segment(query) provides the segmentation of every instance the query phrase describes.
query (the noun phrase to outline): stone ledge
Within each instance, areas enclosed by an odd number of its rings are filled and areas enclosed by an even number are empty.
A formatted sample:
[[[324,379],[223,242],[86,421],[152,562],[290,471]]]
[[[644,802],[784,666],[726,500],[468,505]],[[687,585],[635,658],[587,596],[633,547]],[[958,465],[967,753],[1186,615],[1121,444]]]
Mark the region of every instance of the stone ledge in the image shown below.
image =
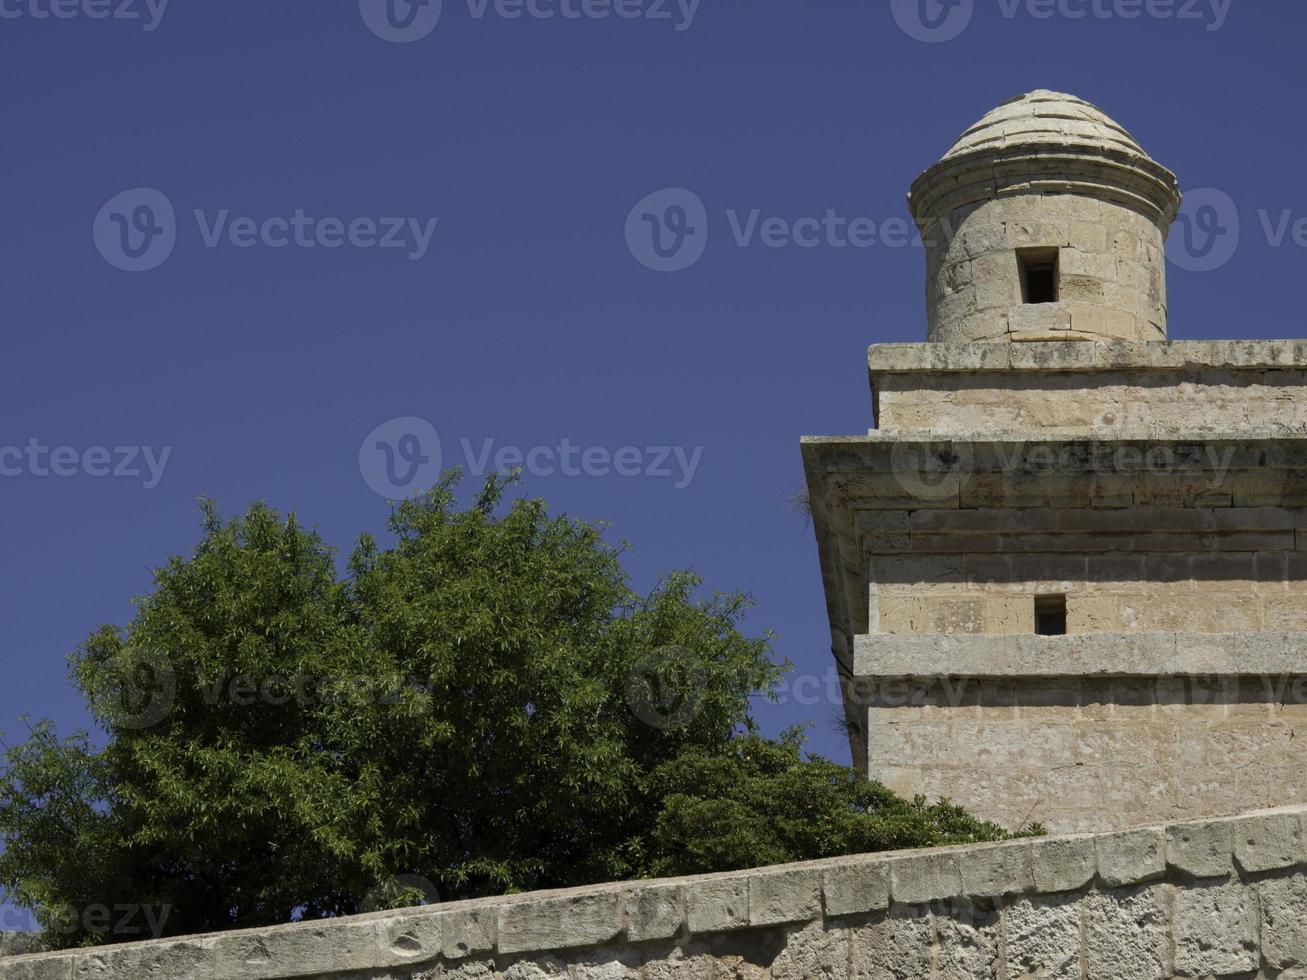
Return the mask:
[[[865,434],[837,436],[803,436],[800,440],[801,449],[817,463],[821,454],[842,453],[864,457],[856,460],[863,468],[893,472],[918,465],[913,455],[895,459],[893,454],[919,448],[937,451],[951,446],[975,453],[971,469],[985,464],[995,469],[1012,468],[1011,449],[1083,445],[1105,451],[1137,443],[1141,449],[1168,444],[1189,446],[1229,445],[1237,451],[1230,464],[1234,468],[1299,468],[1307,457],[1307,431],[1288,432],[1270,429],[1222,430],[1151,426],[1146,429],[1096,428],[1092,431],[1065,429],[1018,430],[1014,429],[939,432],[934,430],[870,430]],[[1259,467],[1256,460],[1262,457],[1271,449],[1270,457]],[[1268,447],[1250,445],[1257,442],[1275,443]]]
[[[1177,633],[1098,633],[1058,636],[1016,635],[943,635],[865,634],[855,637],[854,676],[861,678],[974,678],[1129,677],[1307,675],[1307,631],[1227,634]]]
[[[947,343],[879,344],[869,347],[868,362],[871,373],[968,372],[1001,370],[1060,371],[1177,370],[1191,368],[1261,369],[1307,369],[1307,340],[1226,340],[1222,341],[1175,341],[1131,342]]]
[[[608,884],[275,927],[5,959],[4,975],[12,980],[74,980],[84,977],[250,980],[359,974],[379,976],[475,955],[513,956],[611,944],[718,934],[778,925],[801,928],[808,923],[879,911],[891,906],[1010,897],[1018,899],[1138,885],[1172,874],[1178,879],[1229,880],[1235,872],[1283,875],[1286,869],[1307,869],[1307,806],[1107,834],[1054,837],[980,845],[856,856],[707,876]]]

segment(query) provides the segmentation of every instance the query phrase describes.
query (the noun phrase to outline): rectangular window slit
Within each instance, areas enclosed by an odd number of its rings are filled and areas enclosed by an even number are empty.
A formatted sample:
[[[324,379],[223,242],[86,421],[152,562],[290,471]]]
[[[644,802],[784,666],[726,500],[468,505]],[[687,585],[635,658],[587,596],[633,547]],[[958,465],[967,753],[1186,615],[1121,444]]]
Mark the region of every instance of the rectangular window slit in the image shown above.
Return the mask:
[[[1035,630],[1038,635],[1067,635],[1067,600],[1065,595],[1048,595],[1036,597],[1035,602]]]
[[[1021,273],[1021,281],[1023,302],[1027,304],[1037,304],[1054,303],[1058,301],[1058,249],[1054,248],[1020,249],[1017,254]]]

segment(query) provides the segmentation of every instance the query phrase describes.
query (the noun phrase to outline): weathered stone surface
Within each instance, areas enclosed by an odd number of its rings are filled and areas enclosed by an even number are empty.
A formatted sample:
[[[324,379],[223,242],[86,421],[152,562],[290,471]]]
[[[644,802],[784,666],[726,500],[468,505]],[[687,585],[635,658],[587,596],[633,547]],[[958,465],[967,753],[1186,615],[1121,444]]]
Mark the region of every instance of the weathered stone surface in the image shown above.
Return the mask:
[[[1010,976],[1048,978],[1052,980],[1080,977],[1082,905],[1073,895],[1019,899],[1004,911],[1008,971]]]
[[[364,964],[365,968],[379,962],[400,965],[434,958],[441,955],[444,949],[443,934],[444,916],[433,910],[427,910],[386,917],[377,921],[375,934],[380,948],[380,957]]]
[[[726,879],[709,879],[691,882],[688,887],[687,920],[692,933],[707,933],[738,928],[749,923],[749,879],[737,877]]]
[[[771,965],[769,973],[771,980],[817,980],[821,978],[847,978],[849,969],[850,935],[848,929],[824,929],[821,924],[815,923],[792,931],[786,937],[785,947]]]
[[[1145,882],[1163,876],[1166,869],[1164,832],[1157,828],[1145,828],[1098,837],[1095,841],[1098,879],[1102,887],[1113,888]]]
[[[1261,954],[1273,969],[1307,968],[1307,876],[1300,872],[1290,877],[1260,881],[1257,886],[1261,915]]]
[[[824,908],[827,916],[839,916],[885,910],[889,904],[889,874],[885,864],[862,860],[838,864],[823,871]]]
[[[634,942],[671,938],[677,935],[685,924],[686,897],[684,885],[647,885],[636,889],[628,898],[626,903],[627,923],[627,938]]]
[[[1023,893],[1034,888],[1030,846],[1023,841],[976,848],[957,854],[957,862],[961,877],[962,893],[972,897],[996,897]]]
[[[496,933],[497,917],[495,908],[479,908],[471,907],[443,912],[441,917],[442,950],[444,958],[452,961],[492,951],[496,945]]]
[[[1086,975],[1095,978],[1115,978],[1119,980],[1160,980],[1171,976],[1168,897],[1164,888],[1155,886],[1123,889],[1091,893],[1084,902],[1085,948]]]
[[[499,907],[497,932],[499,953],[512,953],[565,948],[599,944],[612,940],[622,931],[621,896],[615,890],[604,893],[583,895],[532,902],[519,901]]]
[[[44,956],[21,955],[16,958],[6,958],[3,963],[3,976],[8,980],[73,980],[73,971],[74,959],[70,957],[55,958]],[[93,974],[86,971],[85,976],[93,976]]]
[[[955,856],[951,851],[933,852],[926,851],[904,857],[891,859],[889,865],[892,898],[896,903],[918,904],[962,895],[961,880]]]
[[[996,909],[986,908],[966,900],[959,900],[935,907],[933,914],[937,946],[935,973],[936,980],[966,980],[997,976],[1000,926],[1000,914]]]
[[[1032,841],[1029,846],[1035,889],[1044,894],[1076,890],[1088,884],[1095,874],[1095,854],[1093,837],[1073,837],[1069,838],[1054,838]]]
[[[762,926],[811,920],[821,914],[820,873],[813,869],[804,868],[759,872],[749,877],[749,920],[752,925]]]
[[[1307,852],[1304,848],[1301,815],[1291,811],[1282,813],[1261,814],[1234,820],[1232,826],[1234,856],[1240,867],[1247,872],[1261,872],[1291,867],[1307,860]]]
[[[1175,952],[1175,968],[1178,974],[1191,977],[1222,976],[1256,970],[1259,964],[1258,943],[1258,912],[1255,892],[1236,884],[1212,884],[1208,883],[1177,890],[1174,897],[1173,939]]]
[[[930,975],[933,959],[933,928],[928,910],[906,906],[894,906],[887,915],[880,916],[869,925],[851,931],[850,979],[855,980],[919,980]]]
[[[1228,820],[1190,822],[1170,826],[1167,830],[1166,857],[1169,866],[1187,874],[1197,877],[1219,877],[1231,874],[1233,848],[1232,825]]]

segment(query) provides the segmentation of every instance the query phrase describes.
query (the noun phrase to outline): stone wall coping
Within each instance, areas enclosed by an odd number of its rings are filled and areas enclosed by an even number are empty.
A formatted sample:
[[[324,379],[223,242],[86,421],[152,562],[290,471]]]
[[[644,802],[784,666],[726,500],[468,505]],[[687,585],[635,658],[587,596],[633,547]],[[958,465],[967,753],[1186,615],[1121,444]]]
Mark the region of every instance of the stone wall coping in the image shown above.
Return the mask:
[[[864,634],[854,638],[854,675],[861,678],[988,678],[1250,676],[1307,675],[1307,632],[1257,632],[1214,634],[1172,632],[1168,633],[1092,633],[1060,636],[1014,635],[942,635]]]
[[[1288,339],[1284,340],[1212,340],[1132,342],[1089,342],[895,343],[871,345],[867,356],[871,374],[976,372],[1012,370],[1070,372],[1207,369],[1217,368],[1258,370],[1307,368],[1307,340]]]
[[[896,905],[1075,892],[1087,887],[1120,888],[1164,878],[1217,880],[1307,866],[1307,805],[1213,819],[1144,827],[1097,835],[1070,835],[965,846],[860,855],[702,876],[624,882],[476,900],[329,920],[7,958],[2,971],[10,980],[80,980],[85,977],[130,977],[134,980],[265,980],[411,968],[481,956],[506,956],[715,934],[879,912]]]

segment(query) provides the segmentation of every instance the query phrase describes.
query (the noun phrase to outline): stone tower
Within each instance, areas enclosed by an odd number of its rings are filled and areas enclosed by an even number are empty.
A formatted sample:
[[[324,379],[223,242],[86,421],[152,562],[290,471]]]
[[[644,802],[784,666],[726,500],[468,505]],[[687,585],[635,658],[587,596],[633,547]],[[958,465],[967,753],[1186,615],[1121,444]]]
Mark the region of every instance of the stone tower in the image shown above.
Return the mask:
[[[802,447],[855,765],[901,793],[946,796],[1012,828],[1034,820],[1060,831],[1096,830],[1307,801],[1307,343],[1293,341],[1167,342],[1164,242],[1181,200],[1175,178],[1101,110],[1070,96],[1040,90],[1010,101],[983,118],[913,184],[909,203],[927,244],[927,344],[875,344],[868,355],[876,426],[866,436],[806,438]]]

